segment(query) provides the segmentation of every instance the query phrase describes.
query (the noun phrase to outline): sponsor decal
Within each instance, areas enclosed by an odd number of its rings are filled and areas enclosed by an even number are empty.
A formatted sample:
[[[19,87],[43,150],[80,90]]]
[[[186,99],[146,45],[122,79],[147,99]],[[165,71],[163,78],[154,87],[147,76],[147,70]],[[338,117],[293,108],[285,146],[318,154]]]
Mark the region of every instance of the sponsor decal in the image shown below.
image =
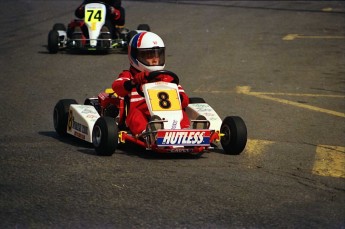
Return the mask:
[[[214,111],[212,107],[211,107],[207,104],[192,104],[192,107],[199,113],[214,113]]]
[[[78,132],[74,132],[74,136],[75,136],[81,139],[85,140],[85,135]]]
[[[210,138],[211,132],[208,130],[203,131],[185,130],[168,130],[166,131],[158,131],[157,134],[157,145],[160,146],[182,145],[185,146],[200,146],[209,145],[210,143]]]
[[[87,117],[85,118],[92,119],[96,119],[100,116],[93,114],[89,114],[85,116]]]
[[[193,152],[193,149],[171,149],[170,152],[175,153],[189,153]]]
[[[81,132],[79,133],[74,132],[74,134],[77,138],[78,137],[82,139],[85,139],[85,137],[83,134],[84,134],[88,135],[88,127],[79,123],[74,120],[73,110],[69,110],[69,113],[67,127],[68,131],[72,131],[72,129],[76,131]],[[78,136],[78,135],[82,135],[83,136]],[[84,133],[82,134],[80,133]]]
[[[73,122],[74,120],[73,111],[71,110],[69,110],[68,123],[67,127],[68,131],[71,131]]]
[[[73,120],[72,128],[77,131],[78,131],[87,135],[88,133],[88,127],[77,122]]]
[[[106,99],[108,95],[104,93],[101,93],[97,96],[101,99],[99,100],[105,100]]]
[[[172,127],[171,129],[176,129],[177,124],[178,124],[177,120],[173,120]]]
[[[95,114],[98,112],[95,112],[95,110],[88,108],[84,108],[81,112],[81,113],[86,114]]]

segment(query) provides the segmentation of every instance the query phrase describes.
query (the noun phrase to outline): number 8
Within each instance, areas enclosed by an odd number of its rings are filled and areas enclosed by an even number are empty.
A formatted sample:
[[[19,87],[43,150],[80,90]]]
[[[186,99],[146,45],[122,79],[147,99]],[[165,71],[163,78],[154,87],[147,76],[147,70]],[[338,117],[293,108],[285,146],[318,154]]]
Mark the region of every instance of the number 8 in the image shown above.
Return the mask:
[[[169,95],[165,92],[159,92],[157,95],[157,96],[159,99],[159,106],[164,109],[169,109],[171,106],[171,102],[169,100]]]

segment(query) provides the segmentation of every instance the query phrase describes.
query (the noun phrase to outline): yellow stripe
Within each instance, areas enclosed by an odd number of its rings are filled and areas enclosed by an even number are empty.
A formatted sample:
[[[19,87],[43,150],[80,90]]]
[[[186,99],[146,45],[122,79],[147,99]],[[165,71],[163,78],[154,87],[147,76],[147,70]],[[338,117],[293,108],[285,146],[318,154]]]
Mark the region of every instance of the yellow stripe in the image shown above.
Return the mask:
[[[311,172],[316,175],[340,178],[345,178],[345,147],[341,146],[321,145],[316,146],[316,151],[312,170]],[[257,161],[269,150],[267,149],[278,142],[265,140],[253,139],[248,139],[244,154],[250,159],[247,164],[249,168],[257,166]]]
[[[241,86],[243,87],[237,87],[237,93],[239,93],[253,96],[264,99],[271,100],[277,102],[284,103],[282,104],[292,105],[298,107],[307,109],[315,111],[332,115],[342,117],[344,118],[345,117],[345,113],[338,112],[322,108],[305,104],[303,104],[296,102],[291,101],[284,99],[276,98],[269,96],[265,95],[265,93],[257,92],[252,92],[250,91],[250,87],[246,86]],[[284,94],[279,94],[282,95]]]
[[[314,97],[337,98],[345,98],[345,96],[343,95],[334,95],[318,94],[311,94],[295,93],[277,93],[261,92],[251,92],[251,94],[255,94],[268,95],[277,95],[288,96],[292,96],[309,97]]]
[[[245,154],[251,157],[254,157],[262,154],[266,151],[267,147],[268,147],[274,143],[273,141],[263,140],[252,139],[248,139],[247,144],[245,150]]]
[[[289,40],[302,39],[345,39],[345,36],[307,36],[296,34],[288,34],[282,38],[282,40],[291,41]]]
[[[319,112],[328,114],[345,118],[345,113],[338,112],[318,107],[300,103],[287,100],[283,99],[275,98],[269,96],[256,94],[258,95],[253,95],[260,98],[271,100],[289,105],[293,105],[294,106],[303,108]]]
[[[247,160],[246,166],[249,168],[257,168],[258,164],[258,160],[259,162],[261,158],[264,157],[264,153],[268,151],[269,150],[266,149],[276,142],[266,140],[250,139],[248,139],[244,154],[248,159]]]
[[[325,12],[329,12],[333,11],[333,9],[329,7],[328,8],[324,8],[321,10]]]
[[[330,176],[340,178],[345,178],[345,147],[337,146],[322,145],[318,145],[316,151],[316,153],[314,165],[312,171],[313,174],[324,176]]]

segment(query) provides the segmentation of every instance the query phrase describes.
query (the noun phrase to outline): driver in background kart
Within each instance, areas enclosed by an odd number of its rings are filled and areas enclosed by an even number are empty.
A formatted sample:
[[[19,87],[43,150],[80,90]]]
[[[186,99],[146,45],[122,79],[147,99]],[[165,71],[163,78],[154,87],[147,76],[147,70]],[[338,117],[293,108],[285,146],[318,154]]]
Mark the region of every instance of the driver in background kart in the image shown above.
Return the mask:
[[[78,18],[83,19],[84,17],[84,6],[89,3],[96,3],[100,2],[101,3],[105,3],[108,7],[109,5],[110,18],[109,16],[113,28],[124,29],[125,21],[125,10],[121,5],[121,0],[103,0],[99,1],[91,0],[84,0],[80,6],[75,10],[75,16]]]
[[[146,77],[153,71],[163,70],[165,66],[165,46],[163,41],[157,34],[150,32],[142,32],[135,35],[130,41],[128,51],[128,56],[130,64],[129,70],[124,70],[112,84],[112,89],[118,96],[122,97],[129,96],[130,100],[129,110],[126,119],[126,123],[133,135],[138,135],[145,131],[150,114],[144,98],[136,92],[136,85],[141,85],[147,82]],[[188,117],[184,110],[184,108],[188,106],[189,102],[189,98],[180,84],[178,88],[181,100],[181,104],[183,109],[183,117],[180,123],[181,128],[187,128],[191,125]],[[158,76],[159,80],[169,82],[173,81],[173,77],[162,74]]]

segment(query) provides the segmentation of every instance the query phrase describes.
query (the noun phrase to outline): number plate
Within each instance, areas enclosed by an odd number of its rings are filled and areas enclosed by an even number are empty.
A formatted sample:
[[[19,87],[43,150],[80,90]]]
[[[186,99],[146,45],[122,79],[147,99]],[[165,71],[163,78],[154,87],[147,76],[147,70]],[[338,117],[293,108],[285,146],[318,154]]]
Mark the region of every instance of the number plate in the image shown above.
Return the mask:
[[[180,103],[179,96],[176,90],[172,89],[165,90],[153,89],[149,89],[148,92],[151,103],[152,111],[168,111],[181,110],[181,105]]]

